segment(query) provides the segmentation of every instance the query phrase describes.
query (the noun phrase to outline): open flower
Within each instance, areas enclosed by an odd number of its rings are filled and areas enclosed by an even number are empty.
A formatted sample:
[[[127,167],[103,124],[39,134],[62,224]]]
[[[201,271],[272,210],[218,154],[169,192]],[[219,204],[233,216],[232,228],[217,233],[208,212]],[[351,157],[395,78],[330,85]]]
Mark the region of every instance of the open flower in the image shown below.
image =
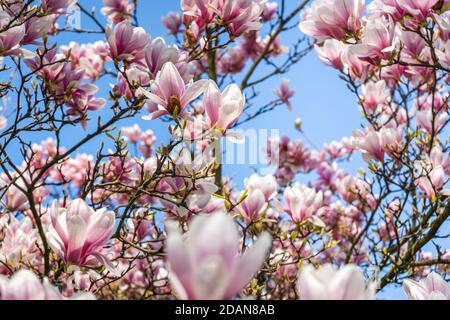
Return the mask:
[[[324,40],[332,38],[340,40],[345,37],[349,33],[355,33],[361,28],[361,17],[365,10],[364,1],[362,0],[318,0],[313,2],[312,6],[303,13],[302,20],[299,25],[301,31],[308,35],[316,38],[319,40]]]
[[[208,126],[213,129],[217,129],[224,133],[225,133],[227,129],[233,125],[242,113],[245,102],[245,98],[240,89],[236,84],[232,84],[226,87],[222,94],[214,81],[209,81],[204,96],[203,102],[208,120]]]
[[[48,235],[49,243],[52,248],[66,264],[72,264],[80,266],[87,265],[94,265],[97,261],[110,266],[110,262],[101,252],[103,247],[109,240],[113,232],[115,221],[115,213],[102,208],[96,211],[90,207],[81,199],[71,200],[65,208],[59,208],[57,201],[54,201],[50,211],[51,219],[51,224]]]
[[[403,283],[403,289],[410,300],[450,300],[450,285],[438,274],[432,271],[427,277],[423,279],[418,282],[410,279],[405,280]]]
[[[178,116],[188,104],[202,94],[206,86],[207,80],[199,80],[187,86],[176,67],[172,62],[166,62],[156,76],[156,78],[151,85],[151,93],[143,89],[141,90],[154,105],[150,110],[151,111],[150,115],[144,116],[143,119],[148,120],[152,120],[164,115],[170,114],[176,119]]]
[[[280,87],[274,90],[275,95],[279,97],[282,102],[285,103],[289,110],[292,110],[292,105],[290,101],[290,97],[291,98],[295,95],[295,91],[291,90],[289,87],[289,80],[287,79],[282,79],[280,86]]]
[[[285,210],[291,217],[294,222],[298,223],[303,221],[308,220],[315,223],[319,225],[323,225],[323,222],[316,216],[323,203],[323,195],[322,191],[317,191],[311,188],[305,186],[295,185],[297,186],[285,188],[284,196],[287,206]]]
[[[19,270],[9,279],[3,276],[0,276],[0,300],[62,300],[64,298],[57,288],[50,284],[47,278],[44,279],[42,283],[36,274],[28,270]],[[95,300],[95,296],[90,293],[81,293],[72,297],[72,299],[79,300]]]
[[[125,20],[116,25],[113,30],[110,25],[106,29],[106,35],[107,41],[110,47],[111,57],[117,60],[137,60],[144,56],[144,50],[149,42],[149,37],[143,28],[139,27],[133,27],[129,21]]]
[[[267,233],[263,233],[258,239],[246,252],[243,256],[238,255],[240,244],[237,227],[233,219],[224,212],[219,212],[211,215],[199,215],[194,217],[190,225],[190,230],[183,236],[179,231],[175,224],[168,224],[167,259],[169,266],[169,278],[173,288],[180,299],[194,299],[215,300],[233,298],[252,278],[261,266],[271,245],[271,239]]]
[[[297,284],[300,297],[301,300],[370,300],[374,299],[375,291],[375,283],[366,284],[364,277],[360,269],[354,265],[347,265],[336,271],[331,264],[326,264],[316,269],[311,265],[307,265],[301,269]]]

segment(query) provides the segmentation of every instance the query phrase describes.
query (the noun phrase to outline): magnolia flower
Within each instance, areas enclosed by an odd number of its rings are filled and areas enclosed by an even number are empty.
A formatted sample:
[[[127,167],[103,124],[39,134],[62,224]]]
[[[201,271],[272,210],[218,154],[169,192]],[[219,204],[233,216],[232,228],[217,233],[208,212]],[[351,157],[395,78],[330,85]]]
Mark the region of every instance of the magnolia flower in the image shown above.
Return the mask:
[[[400,20],[404,17],[405,13],[405,11],[400,1],[396,0],[374,0],[368,5],[368,9],[373,12],[376,13],[383,14],[387,14],[391,16],[395,21],[399,21]]]
[[[117,60],[137,60],[144,56],[144,50],[149,42],[149,37],[143,28],[139,27],[133,27],[129,21],[125,20],[116,25],[114,29],[109,25],[106,29],[106,35],[107,41],[110,47],[111,57]]]
[[[425,193],[427,197],[432,198],[441,190],[445,182],[445,177],[444,164],[446,160],[443,154],[441,149],[438,147],[434,147],[431,151],[430,156],[426,156],[421,160],[415,161],[414,165],[415,169],[416,175],[415,183],[421,191]]]
[[[315,45],[315,49],[318,56],[320,60],[324,63],[331,65],[333,68],[338,69],[342,68],[343,64],[341,59],[341,55],[345,46],[341,41],[334,39],[329,39],[324,41],[322,45]]]
[[[233,219],[224,212],[220,212],[210,215],[198,215],[193,218],[188,232],[183,236],[174,223],[167,224],[168,232],[167,246],[166,250],[169,269],[169,279],[173,288],[180,299],[194,299],[215,300],[232,298],[250,281],[262,265],[267,253],[271,246],[271,239],[267,233],[263,233],[241,257],[238,253],[240,245],[238,229]]]
[[[385,150],[383,144],[382,137],[382,133],[375,131],[372,127],[368,127],[363,131],[365,132],[357,131],[354,134],[353,147],[360,150],[363,155],[363,159],[368,162],[372,159],[379,161],[384,161],[384,156]]]
[[[395,30],[395,22],[389,17],[380,16],[382,17],[375,17],[368,20],[364,28],[364,35],[361,44],[350,46],[350,51],[363,59],[375,64],[380,59],[387,59],[395,48],[394,40]]]
[[[154,39],[147,49],[145,59],[147,65],[153,80],[157,74],[162,68],[166,62],[172,62],[176,67],[182,78],[186,84],[190,83],[198,72],[200,67],[196,61],[189,61],[189,57],[187,53],[178,49],[175,45],[167,45],[163,38],[158,37]]]
[[[65,299],[56,287],[52,286],[46,277],[42,283],[37,276],[32,272],[28,270],[19,270],[9,279],[4,276],[0,276],[0,300],[60,300]],[[71,298],[75,300],[95,300],[95,296],[91,293],[79,293]]]
[[[384,106],[388,100],[390,96],[390,92],[386,87],[385,81],[381,80],[377,82],[368,82],[362,86],[363,102],[364,111],[369,114],[374,112],[380,107]]]
[[[260,190],[263,194],[265,198],[265,201],[268,201],[275,197],[277,193],[277,183],[273,175],[267,175],[261,178],[258,174],[253,174],[250,178],[246,178],[244,182],[245,186],[249,191],[256,190]]]
[[[77,199],[69,202],[66,208],[59,208],[56,200],[54,201],[50,211],[51,219],[51,226],[49,226],[48,239],[49,243],[52,248],[66,264],[72,264],[80,266],[87,265],[92,265],[98,262],[111,266],[110,262],[101,252],[102,248],[108,241],[113,233],[115,221],[115,216],[114,212],[101,209],[96,211],[90,207],[82,199]]]
[[[299,294],[301,300],[374,300],[376,283],[372,283],[366,284],[364,277],[360,269],[354,265],[347,265],[337,271],[331,264],[325,264],[316,269],[311,265],[307,265],[302,268],[300,272],[297,284]]]
[[[32,17],[26,21],[25,26],[25,34],[21,42],[23,44],[35,43],[35,40],[41,38],[43,34],[47,34],[50,30],[53,24],[54,20],[53,16],[47,16],[43,17]]]
[[[289,89],[289,80],[287,79],[282,79],[280,87],[274,90],[274,94],[279,97],[282,102],[286,104],[289,110],[292,110],[292,105],[289,99],[293,97],[295,95],[295,91]]]
[[[140,138],[142,133],[141,129],[138,124],[134,124],[133,126],[129,127],[125,127],[121,129],[123,133],[124,137],[124,140],[128,141],[134,144],[138,142]]]
[[[432,271],[427,277],[417,282],[413,280],[408,279],[403,282],[403,289],[406,294],[410,300],[450,300],[450,285],[438,274]]]
[[[263,22],[266,22],[271,20],[275,18],[278,12],[278,3],[274,2],[267,2],[264,4],[264,8],[262,13],[261,14],[261,18]]]
[[[322,191],[317,191],[311,188],[305,186],[295,185],[297,186],[285,188],[284,197],[286,202],[287,208],[285,210],[291,217],[294,222],[298,223],[303,221],[308,220],[318,225],[322,226],[323,222],[316,216],[323,203],[323,195]]]
[[[365,10],[364,0],[316,0],[309,9],[303,12],[302,19],[299,25],[300,30],[306,34],[322,41],[331,38],[341,40],[348,32],[355,33],[360,29],[361,25],[360,19]]]
[[[239,36],[246,32],[253,30],[258,30],[261,26],[259,19],[263,11],[265,0],[255,0],[251,1],[245,0],[225,0],[219,9],[212,6],[211,7],[220,17],[223,22],[227,24],[227,28],[230,33],[235,36]]]
[[[440,15],[433,13],[433,17],[434,19],[437,23],[439,27],[440,35],[439,33],[440,37],[443,41],[447,41],[450,40],[450,11],[446,10],[448,11],[446,11]]]
[[[182,24],[182,20],[181,15],[177,12],[170,11],[167,15],[162,17],[161,20],[163,24],[168,30],[171,34],[175,35],[179,32],[180,32]]]
[[[45,11],[49,11],[52,13],[59,13],[64,9],[66,9],[74,5],[78,1],[76,0],[43,0],[42,2],[42,6]]]
[[[424,19],[429,16],[433,7],[440,0],[397,0],[398,4],[402,6],[406,12],[410,14],[412,16],[420,21],[426,20]]]
[[[29,208],[29,203],[28,199],[26,195],[22,190],[26,190],[26,186],[24,180],[21,178],[15,178],[11,181],[5,173],[0,176],[0,192],[3,196],[1,202],[4,207],[10,211],[23,211]]]
[[[116,24],[122,21],[126,20],[130,20],[132,15],[131,15],[134,8],[134,5],[127,0],[103,0],[104,6],[101,10],[101,13],[107,17],[111,21]]]
[[[233,125],[242,113],[245,102],[245,98],[240,89],[236,84],[232,84],[226,87],[222,94],[214,81],[209,81],[205,91],[203,102],[208,122],[208,127],[214,129],[218,129],[222,134],[225,133],[227,129]]]
[[[156,78],[151,85],[152,92],[142,89],[142,92],[146,95],[149,100],[156,105],[150,108],[151,114],[142,118],[146,120],[152,120],[164,115],[169,114],[176,118],[191,101],[195,100],[198,96],[202,94],[208,81],[206,80],[199,80],[187,86],[186,85],[178,70],[172,62],[166,62],[163,66],[161,70],[157,73]]]
[[[21,25],[14,26],[5,29],[7,30],[0,32],[0,56],[14,55],[18,55],[21,53],[20,44],[25,35],[25,27],[22,23]],[[1,29],[7,26],[9,21],[12,19],[6,12],[0,10],[0,29]]]
[[[249,223],[253,221],[257,220],[267,207],[267,204],[265,200],[265,197],[261,190],[256,189],[249,192],[246,198],[241,202],[237,208],[238,211],[241,215],[245,223]]]

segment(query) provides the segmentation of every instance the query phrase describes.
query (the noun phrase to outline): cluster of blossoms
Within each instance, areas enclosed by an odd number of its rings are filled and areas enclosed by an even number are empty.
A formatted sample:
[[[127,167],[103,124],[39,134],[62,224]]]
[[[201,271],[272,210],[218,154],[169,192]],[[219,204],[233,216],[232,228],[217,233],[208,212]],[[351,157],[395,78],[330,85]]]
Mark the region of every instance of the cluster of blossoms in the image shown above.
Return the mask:
[[[327,0],[299,1],[291,12],[276,2],[261,0],[181,0],[181,12],[171,12],[161,20],[175,40],[173,44],[161,37],[152,38],[138,23],[134,0],[103,0],[102,17],[85,8],[82,0],[44,0],[40,1],[8,1],[0,3],[0,97],[14,101],[15,107],[0,116],[0,299],[301,299],[370,300],[389,284],[401,284],[408,299],[450,299],[450,286],[445,280],[450,272],[450,251],[439,242],[450,216],[449,191],[450,155],[446,131],[449,121],[450,1],[375,0],[366,6],[363,0]],[[365,124],[352,135],[316,148],[302,140],[284,136],[269,139],[265,151],[274,174],[255,173],[239,182],[223,169],[221,142],[227,139],[241,144],[245,139],[232,129],[284,104],[293,111],[295,92],[285,77],[273,92],[273,100],[255,110],[258,84],[288,71],[311,47],[322,61],[336,70],[355,96]],[[77,5],[99,30],[58,25],[67,8]],[[291,30],[300,16],[299,30],[313,39],[303,50],[301,39],[290,47],[282,43],[281,33]],[[99,36],[93,43],[55,44],[62,32],[91,33]],[[357,156],[362,156],[364,168],[354,172],[347,165]],[[167,124],[168,135],[156,136],[156,122]],[[84,147],[93,142],[97,151],[89,154]],[[254,71],[262,65],[273,69],[267,73]],[[105,78],[112,85],[104,91],[102,82]],[[434,250],[424,246],[433,241]],[[295,122],[302,134],[301,122]]]

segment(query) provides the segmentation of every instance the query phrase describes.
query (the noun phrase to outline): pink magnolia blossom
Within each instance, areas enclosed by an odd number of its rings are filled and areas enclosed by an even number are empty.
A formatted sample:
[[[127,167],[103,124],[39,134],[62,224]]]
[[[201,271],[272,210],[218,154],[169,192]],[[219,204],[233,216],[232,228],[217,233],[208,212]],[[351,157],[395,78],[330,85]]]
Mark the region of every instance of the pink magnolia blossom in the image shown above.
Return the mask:
[[[262,21],[262,22],[266,22],[271,20],[275,18],[277,14],[278,10],[278,3],[276,2],[266,2],[264,5],[263,11],[261,15]]]
[[[42,17],[33,17],[27,20],[25,24],[25,34],[20,43],[25,44],[35,43],[37,39],[41,38],[43,34],[48,34],[53,24],[54,17],[50,16],[46,16]]]
[[[293,187],[289,187],[285,189],[284,196],[285,201],[287,206],[285,210],[291,217],[295,223],[299,223],[307,220],[312,222],[318,225],[323,225],[323,223],[318,216],[320,213],[319,211],[323,204],[323,192],[315,190],[306,186],[297,184]]]
[[[446,11],[440,15],[433,13],[433,17],[434,19],[437,23],[439,27],[439,34],[440,38],[444,41],[446,41],[450,40],[450,11],[448,10]]]
[[[139,140],[141,136],[142,132],[140,126],[137,124],[132,125],[134,126],[122,128],[122,132],[125,140],[130,142],[133,143],[137,143]]]
[[[23,211],[29,208],[29,203],[28,199],[26,195],[22,190],[26,190],[26,186],[24,180],[21,178],[17,178],[12,180],[5,174],[0,175],[0,193],[3,197],[1,200],[1,204],[6,208],[11,211]]]
[[[21,42],[25,36],[25,32],[26,30],[24,24],[13,26],[14,27],[10,27],[0,33],[0,56],[17,55],[21,54],[20,45]],[[0,30],[7,26],[9,22],[12,18],[4,11],[0,11]]]
[[[187,61],[187,56],[184,52],[180,51],[175,45],[167,46],[165,40],[160,37],[156,37],[145,50],[145,62],[147,66],[151,78],[154,79],[158,72],[162,69],[163,65],[167,62],[171,62],[175,65],[181,76],[186,83],[192,79],[194,71],[194,67],[193,64]]]
[[[382,133],[374,130],[372,127],[368,127],[362,132],[358,130],[354,134],[353,146],[357,149],[361,150],[364,160],[367,161],[374,159],[378,161],[384,161],[385,148],[382,137]]]
[[[271,245],[271,239],[267,233],[263,233],[242,256],[238,255],[240,246],[238,229],[233,219],[222,211],[208,216],[203,215],[195,216],[191,222],[189,231],[183,236],[174,224],[167,224],[168,231],[167,248],[167,260],[169,267],[169,277],[172,287],[180,299],[205,299],[209,300],[228,299],[234,297],[252,278],[257,272],[261,266]]]
[[[424,39],[419,35],[413,32],[407,31],[401,31],[398,36],[401,44],[402,49],[401,53],[405,56],[406,55],[405,59],[418,59],[423,60],[423,53],[426,47],[426,43]]]
[[[156,141],[156,138],[154,132],[150,129],[149,129],[142,133],[140,137],[139,150],[143,155],[143,156],[147,158],[150,157]]]
[[[349,33],[357,33],[361,26],[361,17],[365,10],[364,0],[317,0],[313,2],[311,7],[303,12],[299,26],[300,30],[306,34],[322,41],[328,39],[332,38],[340,40]]]
[[[244,200],[237,208],[238,211],[241,215],[245,223],[249,223],[253,221],[257,220],[267,207],[267,205],[264,194],[261,190],[256,189],[249,191],[247,196]]]
[[[116,87],[115,85],[113,89],[114,93],[117,97],[126,97],[127,99],[131,99],[142,94],[134,89],[140,87],[149,85],[150,81],[150,78],[147,72],[146,72],[140,68],[134,67],[130,67],[125,70],[126,77],[121,73],[118,74]]]
[[[166,62],[156,76],[155,80],[151,83],[151,93],[143,89],[143,92],[151,102],[152,102],[156,105],[149,110],[151,111],[150,115],[142,117],[146,120],[152,120],[164,115],[171,114],[175,119],[190,102],[194,100],[203,93],[207,84],[207,80],[199,80],[187,86],[186,85],[175,65],[171,62]]]
[[[372,209],[376,208],[376,201],[374,197],[371,192],[370,185],[365,181],[359,178],[348,175],[339,180],[338,184],[338,192],[342,199],[348,203],[356,206],[361,209]]]
[[[0,272],[5,274],[10,272],[6,266],[19,266],[23,264],[31,263],[37,269],[43,268],[43,266],[41,253],[36,245],[39,241],[39,237],[37,229],[33,228],[32,220],[28,217],[18,220],[14,217],[11,216],[7,229],[5,230],[1,248],[0,249],[0,262],[1,260]]]
[[[245,187],[250,191],[257,190],[261,190],[264,196],[266,202],[274,198],[277,194],[277,183],[275,179],[272,175],[267,175],[263,177],[256,174],[254,174],[244,180]]]
[[[374,0],[368,5],[368,9],[372,11],[373,12],[380,13],[391,16],[394,20],[394,21],[398,21],[402,19],[404,17],[405,13],[404,7],[402,5],[398,0]]]
[[[289,87],[289,80],[287,79],[282,79],[280,87],[274,90],[275,95],[279,97],[282,102],[286,104],[289,110],[292,110],[292,105],[290,101],[290,97],[291,98],[295,95],[295,91],[291,90]]]
[[[77,0],[42,0],[42,5],[43,9],[52,13],[62,13],[60,12],[64,10],[62,9],[67,9],[68,7],[73,6],[77,3]]]
[[[429,16],[431,12],[430,12],[433,7],[440,0],[397,0],[398,4],[402,6],[407,13],[419,21],[423,21]]]
[[[106,27],[106,38],[110,48],[111,53],[111,57],[117,60],[136,60],[144,56],[144,50],[149,42],[149,37],[143,28],[139,27],[133,27],[130,22],[125,20],[116,25],[113,30],[111,26]]]
[[[366,284],[363,274],[357,266],[353,265],[346,265],[340,269],[336,269],[330,264],[325,264],[316,269],[311,265],[306,265],[301,269],[297,284],[299,295],[301,300],[373,300],[375,293],[375,283]]]
[[[114,212],[108,211],[101,209],[96,211],[90,207],[81,199],[71,200],[65,208],[59,208],[56,200],[53,204],[50,212],[52,223],[49,227],[48,237],[49,243],[52,248],[65,263],[79,265],[79,266],[90,265],[100,262],[108,266],[111,264],[101,251],[103,247],[109,240],[114,230],[115,218]]]
[[[125,20],[130,20],[131,18],[134,7],[133,3],[130,3],[129,0],[103,0],[104,6],[101,10],[101,13],[107,17],[111,21],[115,24],[117,24]]]
[[[374,113],[378,109],[382,107],[387,103],[390,96],[390,91],[387,89],[385,81],[381,80],[380,81],[367,83],[362,86],[363,103],[364,111],[368,114]]]
[[[214,81],[209,81],[204,94],[203,105],[204,103],[206,115],[208,120],[208,127],[214,129],[218,129],[222,134],[226,132],[226,130],[234,124],[242,113],[245,103],[245,98],[240,89],[236,84],[232,84],[226,87],[222,94]]]
[[[163,24],[168,30],[171,34],[175,35],[179,33],[181,29],[182,24],[182,20],[181,15],[177,12],[170,11],[167,15],[162,17],[161,20]]]
[[[320,45],[315,45],[315,49],[318,56],[320,60],[324,63],[331,65],[333,68],[338,69],[342,68],[343,64],[341,59],[341,55],[345,46],[341,41],[334,39],[327,39]]]
[[[403,289],[406,294],[410,300],[450,300],[450,285],[438,274],[432,271],[426,278],[421,280],[418,282],[411,279],[408,279],[403,282]]]
[[[236,47],[231,47],[227,48],[226,52],[217,60],[217,67],[219,74],[223,75],[230,74],[235,74],[243,70],[245,66],[247,57],[245,53],[240,46]]]
[[[448,161],[447,158],[439,147],[434,147],[431,151],[430,156],[426,155],[424,159],[416,161],[414,165],[416,173],[416,178],[415,183],[419,188],[423,192],[428,196],[426,197],[432,198],[438,193],[439,193],[445,182],[445,176],[444,165],[445,161]]]
[[[0,300],[60,300],[65,299],[56,287],[52,286],[46,277],[42,283],[36,274],[28,270],[19,270],[9,279],[3,276],[0,276]],[[95,296],[91,293],[80,293],[80,294],[73,296],[72,299],[77,300],[95,300]]]
[[[380,17],[370,17],[367,21],[364,27],[364,35],[361,43],[350,47],[350,50],[361,58],[371,63],[377,64],[379,60],[389,58],[395,48],[394,35],[395,37],[395,24],[391,18],[382,16]]]
[[[350,75],[352,79],[357,80],[361,80],[361,82],[365,82],[368,77],[369,73],[373,67],[370,63],[361,59],[356,55],[352,53],[351,45],[346,45],[343,49],[341,53],[341,59],[347,73]]]
[[[220,0],[218,6],[212,8],[220,18],[227,26],[228,31],[234,36],[239,36],[246,32],[259,29],[261,25],[259,19],[263,11],[265,1],[261,0],[255,0],[251,1],[245,0]]]

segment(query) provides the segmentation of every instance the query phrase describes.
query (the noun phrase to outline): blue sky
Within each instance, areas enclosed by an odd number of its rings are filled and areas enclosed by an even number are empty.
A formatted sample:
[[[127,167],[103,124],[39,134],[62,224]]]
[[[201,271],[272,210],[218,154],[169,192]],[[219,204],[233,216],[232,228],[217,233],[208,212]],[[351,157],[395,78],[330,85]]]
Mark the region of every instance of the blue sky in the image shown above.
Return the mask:
[[[325,143],[340,139],[345,136],[350,136],[354,130],[360,127],[361,117],[354,97],[348,90],[344,82],[339,79],[336,71],[320,62],[313,51],[291,69],[288,75],[275,77],[258,87],[260,95],[257,101],[263,102],[273,98],[273,89],[279,85],[280,80],[284,77],[289,78],[291,87],[297,94],[292,100],[293,110],[289,111],[284,105],[269,113],[265,114],[249,123],[245,124],[242,128],[277,129],[281,135],[287,135],[294,139],[302,138],[299,132],[294,129],[294,119],[299,118],[303,119],[303,129],[310,141],[320,148]],[[160,17],[171,11],[177,11],[179,7],[179,0],[168,0],[164,1],[139,1],[139,24],[151,35],[152,39],[158,36],[165,36],[167,32],[160,22]],[[132,125],[137,122],[144,129],[152,129],[157,136],[159,141],[167,140],[167,133],[166,124],[159,121],[143,121],[139,119],[121,121],[120,126]],[[92,42],[96,40],[105,40],[99,35],[80,35],[72,33],[66,33],[58,37],[58,45],[67,44],[71,41],[86,42]],[[237,183],[254,171],[246,165],[233,165],[225,167],[225,174],[234,176]],[[63,135],[63,141],[69,146],[76,141],[83,134],[80,126]],[[80,3],[87,7],[95,6],[97,10],[97,15],[102,22],[106,19],[98,12],[102,5],[100,0],[81,0]],[[301,35],[299,30],[296,28],[281,38],[286,46],[292,43]],[[355,155],[352,164],[343,167],[354,174],[358,168],[364,166],[359,155]],[[98,82],[100,89],[98,96],[106,97],[111,79],[105,79]],[[95,153],[99,144],[99,140],[95,140],[82,147],[79,152]],[[387,290],[379,296],[383,298],[402,298],[399,288]],[[94,28],[94,24],[82,15],[81,28]],[[33,135],[32,142],[40,142],[46,135]],[[289,7],[295,5],[299,1],[287,1]],[[105,115],[109,112],[106,107],[100,114]],[[305,178],[299,177],[300,181],[307,182]],[[167,42],[171,42],[172,38],[166,37]]]

